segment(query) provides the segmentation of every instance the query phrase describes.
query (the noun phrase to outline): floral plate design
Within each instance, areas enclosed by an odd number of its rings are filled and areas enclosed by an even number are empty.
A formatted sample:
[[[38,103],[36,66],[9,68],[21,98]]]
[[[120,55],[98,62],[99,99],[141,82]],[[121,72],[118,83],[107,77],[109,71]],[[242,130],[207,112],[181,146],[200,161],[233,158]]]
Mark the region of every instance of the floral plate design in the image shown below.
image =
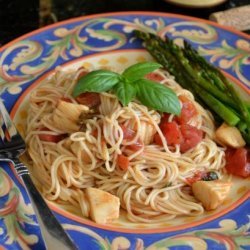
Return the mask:
[[[0,95],[16,124],[19,131],[23,134],[27,114],[28,98],[30,91],[41,84],[52,74],[54,69],[60,65],[63,69],[76,68],[82,66],[91,69],[102,66],[121,69],[139,61],[152,60],[151,56],[144,50],[142,44],[133,35],[133,29],[139,29],[149,32],[155,32],[161,36],[166,34],[178,43],[183,39],[187,40],[208,60],[222,70],[241,92],[243,98],[249,100],[250,88],[250,39],[248,35],[223,27],[211,22],[185,16],[172,14],[148,12],[125,12],[123,13],[110,13],[76,18],[45,27],[21,37],[0,48]],[[63,210],[55,204],[49,203],[56,216],[75,242],[79,249],[123,250],[128,249],[135,250],[192,249],[196,250],[215,249],[250,249],[250,199],[250,184],[249,179],[235,179],[231,196],[216,211],[207,213],[199,218],[187,217],[168,222],[155,225],[134,224],[127,222],[124,218],[110,225],[102,226]],[[0,162],[0,249],[45,249],[37,222],[25,189],[13,170],[12,166]]]

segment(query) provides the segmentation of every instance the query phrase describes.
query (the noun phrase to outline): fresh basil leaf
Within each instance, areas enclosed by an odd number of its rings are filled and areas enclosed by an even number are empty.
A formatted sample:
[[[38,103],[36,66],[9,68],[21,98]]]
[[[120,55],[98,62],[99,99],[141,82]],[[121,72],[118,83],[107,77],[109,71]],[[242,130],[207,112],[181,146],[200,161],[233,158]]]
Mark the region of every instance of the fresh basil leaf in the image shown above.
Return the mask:
[[[122,74],[127,80],[131,81],[135,81],[142,78],[147,74],[163,66],[155,62],[142,62],[133,65],[127,68]]]
[[[177,96],[174,91],[164,85],[156,83],[152,81],[145,79],[140,79],[134,83],[137,85],[137,97],[140,102],[146,106],[159,111],[163,112],[172,113],[178,115],[180,114],[181,108],[179,100]]]
[[[120,81],[121,76],[117,73],[106,70],[97,70],[91,72],[84,76],[80,78],[73,91],[73,96],[77,96],[82,93],[87,92],[96,92],[98,93],[108,91]]]
[[[114,91],[119,100],[123,105],[124,106],[126,106],[129,102],[133,100],[136,95],[136,87],[129,82],[125,80],[122,80],[114,87]]]

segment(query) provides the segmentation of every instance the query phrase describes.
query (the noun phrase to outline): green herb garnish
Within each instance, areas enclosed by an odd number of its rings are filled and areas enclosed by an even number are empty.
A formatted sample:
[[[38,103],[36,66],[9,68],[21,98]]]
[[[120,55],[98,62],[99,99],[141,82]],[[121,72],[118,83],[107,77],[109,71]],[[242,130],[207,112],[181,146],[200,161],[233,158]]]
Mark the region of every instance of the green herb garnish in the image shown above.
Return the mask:
[[[175,94],[171,89],[167,88],[163,85],[159,84],[155,84],[155,82],[145,79],[141,79],[136,82],[138,91],[137,92],[137,97],[140,101],[144,105],[159,111],[177,114],[180,112],[179,101]],[[166,109],[167,106],[167,111]]]
[[[213,171],[211,171],[207,173],[206,174],[202,179],[204,181],[211,181],[219,179],[217,173]]]
[[[85,92],[95,92],[99,93],[104,92],[109,90],[117,84],[120,80],[120,75],[114,72],[113,72],[106,70],[97,70],[91,72],[84,76],[80,78],[74,89],[73,94],[73,96],[77,96]]]
[[[141,62],[143,63],[138,63],[129,67],[121,74],[116,73],[108,70],[99,70],[93,71],[86,75],[80,78],[73,91],[73,96],[77,96],[83,93],[88,92],[95,92],[99,93],[111,90],[115,93],[121,103],[125,106],[135,98],[137,98],[141,103],[150,108],[163,112],[172,113],[178,115],[180,114],[181,108],[179,100],[174,91],[164,85],[159,84],[149,80],[143,78],[145,75],[161,67],[161,65],[155,62]]]
[[[135,98],[136,94],[136,90],[135,86],[128,81],[125,80],[127,79],[122,79],[114,88],[114,92],[122,104],[125,106],[132,100]]]

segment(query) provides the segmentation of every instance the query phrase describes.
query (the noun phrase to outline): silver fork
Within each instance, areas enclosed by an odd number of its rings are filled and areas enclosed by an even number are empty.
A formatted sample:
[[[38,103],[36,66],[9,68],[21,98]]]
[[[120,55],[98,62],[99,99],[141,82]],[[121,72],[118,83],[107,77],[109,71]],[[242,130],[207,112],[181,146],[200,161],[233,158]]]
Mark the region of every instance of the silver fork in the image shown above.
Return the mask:
[[[44,242],[47,249],[56,250],[56,249],[65,250],[77,249],[70,238],[64,230],[51,211],[34,185],[29,175],[29,171],[25,165],[19,161],[19,157],[24,153],[26,148],[25,143],[23,139],[15,127],[4,105],[0,99],[0,161],[5,161],[9,162],[13,164],[18,175],[22,180],[25,185],[28,194],[30,199],[38,221]]]

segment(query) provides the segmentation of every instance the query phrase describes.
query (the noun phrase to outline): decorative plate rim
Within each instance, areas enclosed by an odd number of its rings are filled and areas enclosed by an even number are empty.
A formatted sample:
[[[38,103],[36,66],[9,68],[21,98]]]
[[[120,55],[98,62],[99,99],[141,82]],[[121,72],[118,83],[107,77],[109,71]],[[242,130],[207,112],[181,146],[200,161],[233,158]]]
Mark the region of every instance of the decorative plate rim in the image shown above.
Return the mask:
[[[200,18],[190,16],[186,15],[170,13],[166,12],[144,11],[123,11],[119,12],[110,12],[98,14],[94,14],[83,16],[72,18],[65,20],[52,24],[46,26],[38,29],[36,29],[23,35],[18,37],[4,45],[0,47],[0,52],[1,52],[16,42],[17,42],[26,38],[40,33],[47,30],[61,26],[65,24],[72,23],[83,20],[91,19],[106,16],[118,16],[137,15],[135,14],[144,15],[160,16],[167,17],[174,17],[205,23],[228,31],[233,33],[244,37],[248,39],[250,39],[250,35],[247,34],[237,30],[229,26],[221,25],[215,22],[208,20]]]

